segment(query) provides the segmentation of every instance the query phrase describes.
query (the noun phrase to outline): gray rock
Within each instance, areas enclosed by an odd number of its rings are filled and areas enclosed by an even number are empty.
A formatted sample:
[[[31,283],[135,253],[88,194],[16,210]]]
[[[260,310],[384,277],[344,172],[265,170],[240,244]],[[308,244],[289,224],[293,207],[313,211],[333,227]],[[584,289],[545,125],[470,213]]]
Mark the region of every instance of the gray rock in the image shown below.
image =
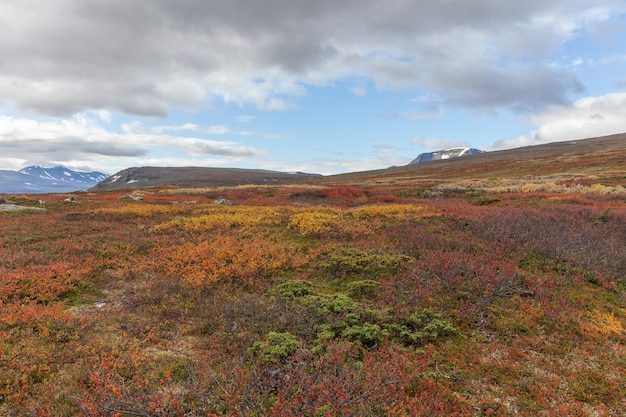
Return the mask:
[[[214,204],[218,204],[232,206],[233,204],[231,201],[223,198],[219,198],[221,199],[218,199],[213,202]]]

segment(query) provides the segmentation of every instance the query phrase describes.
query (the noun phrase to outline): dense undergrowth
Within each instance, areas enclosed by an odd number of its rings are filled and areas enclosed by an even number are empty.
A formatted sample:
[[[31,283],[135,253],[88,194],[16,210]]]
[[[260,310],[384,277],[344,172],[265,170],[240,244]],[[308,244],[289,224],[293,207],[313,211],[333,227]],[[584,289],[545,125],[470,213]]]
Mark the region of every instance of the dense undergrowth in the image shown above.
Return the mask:
[[[0,416],[621,416],[626,407],[626,200],[620,195],[524,193],[484,195],[456,190],[446,195],[380,188],[336,187],[327,189],[247,187],[199,194],[151,193],[141,201],[126,201],[111,193],[77,195],[78,203],[66,203],[61,196],[50,196],[46,211],[0,213]],[[218,194],[235,202],[233,206],[212,204]]]

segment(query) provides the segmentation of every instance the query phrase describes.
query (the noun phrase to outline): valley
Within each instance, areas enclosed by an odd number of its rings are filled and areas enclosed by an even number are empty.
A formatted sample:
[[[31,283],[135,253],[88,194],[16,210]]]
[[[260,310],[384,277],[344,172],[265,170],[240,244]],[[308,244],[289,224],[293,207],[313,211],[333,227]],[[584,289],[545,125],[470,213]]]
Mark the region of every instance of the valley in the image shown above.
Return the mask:
[[[5,194],[7,204],[46,209],[1,211],[0,312],[0,416],[622,416],[626,400],[626,136],[608,137],[481,154],[382,170],[280,182],[221,184],[178,177],[175,185],[160,177],[158,185],[47,195]]]

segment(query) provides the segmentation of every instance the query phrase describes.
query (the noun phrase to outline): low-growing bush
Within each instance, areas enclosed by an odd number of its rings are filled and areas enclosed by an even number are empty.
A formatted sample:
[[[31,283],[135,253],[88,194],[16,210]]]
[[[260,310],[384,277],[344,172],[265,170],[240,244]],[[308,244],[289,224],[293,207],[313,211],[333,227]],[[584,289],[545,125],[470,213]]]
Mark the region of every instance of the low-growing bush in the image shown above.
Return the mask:
[[[269,362],[276,362],[285,359],[297,349],[299,348],[300,343],[297,337],[288,332],[271,332],[267,334],[265,341],[255,342],[250,349],[251,352]]]
[[[351,276],[367,276],[374,277],[380,274],[387,273],[396,273],[413,260],[410,257],[403,255],[379,254],[347,246],[331,252],[328,261],[321,264],[324,269],[331,277],[336,278]]]

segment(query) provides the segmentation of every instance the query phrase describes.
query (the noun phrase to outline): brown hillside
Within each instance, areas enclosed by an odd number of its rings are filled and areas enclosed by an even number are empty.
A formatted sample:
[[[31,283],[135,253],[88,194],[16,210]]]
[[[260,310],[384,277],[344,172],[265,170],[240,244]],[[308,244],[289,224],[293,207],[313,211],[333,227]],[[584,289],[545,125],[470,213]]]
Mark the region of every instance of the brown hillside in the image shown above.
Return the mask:
[[[534,178],[549,177],[556,179],[574,176],[600,176],[608,179],[623,176],[626,171],[626,133],[603,137],[553,143],[466,156],[454,159],[432,161],[418,164],[379,170],[336,175],[323,178],[326,183],[358,183],[370,185],[381,184],[414,184],[428,186],[437,185],[453,181],[473,179],[508,179],[528,177]]]
[[[139,167],[125,169],[103,181],[91,189],[91,191],[108,191],[130,189],[139,189],[171,186],[180,187],[228,186],[247,184],[281,184],[307,180],[311,175],[302,173],[289,173],[274,171],[230,168],[192,167]]]

